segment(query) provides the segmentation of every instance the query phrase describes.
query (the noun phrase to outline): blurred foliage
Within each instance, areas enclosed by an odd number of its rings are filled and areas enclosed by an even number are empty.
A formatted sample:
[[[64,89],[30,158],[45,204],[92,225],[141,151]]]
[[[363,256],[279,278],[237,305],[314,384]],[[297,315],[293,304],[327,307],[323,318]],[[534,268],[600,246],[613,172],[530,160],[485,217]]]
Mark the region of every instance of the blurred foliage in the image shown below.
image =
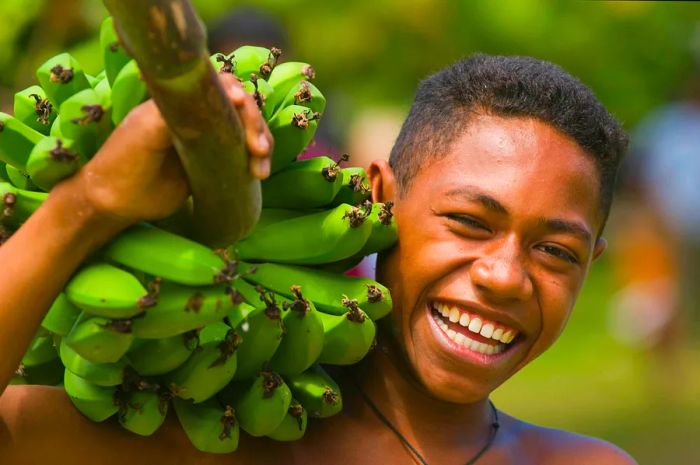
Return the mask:
[[[226,15],[248,6],[268,14],[287,32],[286,58],[311,62],[317,70],[319,87],[328,95],[330,113],[341,133],[361,108],[379,105],[396,106],[407,111],[419,79],[464,56],[479,51],[488,53],[530,55],[557,63],[592,87],[601,100],[630,129],[654,107],[683,94],[686,83],[700,63],[700,4],[692,2],[648,2],[504,0],[498,2],[458,0],[328,0],[311,2],[307,0],[192,0],[211,30]],[[629,450],[642,463],[694,463],[699,455],[696,437],[700,432],[699,372],[695,368],[680,376],[664,373],[640,351],[619,345],[606,330],[605,310],[611,289],[610,271],[604,262],[595,266],[564,336],[555,347],[506,384],[495,396],[498,406],[528,420],[607,438]],[[73,53],[88,71],[95,73],[102,67],[96,33],[105,12],[98,0],[1,0],[0,15],[0,106],[7,108],[15,91],[35,81],[33,71],[47,58],[65,49]],[[688,351],[688,367],[696,367],[700,358],[697,348]],[[658,383],[667,377],[671,390]]]
[[[503,0],[499,2],[455,0],[360,0],[352,2],[333,0],[310,2],[306,0],[192,0],[203,18],[209,24],[242,6],[254,7],[275,17],[288,32],[290,45],[287,56],[311,62],[317,69],[320,88],[339,95],[335,100],[334,114],[351,118],[357,108],[369,103],[408,106],[419,79],[449,63],[476,51],[498,54],[527,54],[558,63],[591,86],[604,103],[630,127],[652,108],[679,93],[693,67],[691,39],[700,32],[700,6],[691,2],[568,2],[533,0]],[[97,0],[4,0],[0,5],[0,84],[15,89],[32,81],[32,69],[58,50],[71,49],[86,40],[76,51],[86,69],[98,70],[100,65],[95,42],[90,43],[104,11]]]

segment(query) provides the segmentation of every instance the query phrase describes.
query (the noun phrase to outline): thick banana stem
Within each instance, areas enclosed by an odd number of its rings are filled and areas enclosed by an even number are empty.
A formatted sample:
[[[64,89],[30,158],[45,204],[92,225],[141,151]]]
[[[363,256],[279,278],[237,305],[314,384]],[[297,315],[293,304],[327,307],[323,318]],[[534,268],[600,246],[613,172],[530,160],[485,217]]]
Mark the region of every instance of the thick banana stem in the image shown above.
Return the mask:
[[[174,137],[175,145],[188,177],[193,197],[193,226],[195,239],[212,247],[223,247],[232,244],[245,235],[257,221],[261,209],[260,183],[249,174],[247,156],[242,125],[235,110],[228,102],[209,60],[204,28],[188,0],[103,0],[114,19],[117,32],[127,51],[138,63],[151,95],[160,109]]]

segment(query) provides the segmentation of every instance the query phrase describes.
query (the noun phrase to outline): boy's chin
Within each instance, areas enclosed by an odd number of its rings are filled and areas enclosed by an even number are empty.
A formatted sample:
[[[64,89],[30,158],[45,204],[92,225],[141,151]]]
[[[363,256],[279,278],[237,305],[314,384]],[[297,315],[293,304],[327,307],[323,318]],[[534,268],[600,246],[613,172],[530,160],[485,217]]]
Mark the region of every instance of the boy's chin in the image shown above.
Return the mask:
[[[414,375],[424,391],[432,397],[440,401],[458,404],[469,404],[481,401],[490,395],[491,389],[485,386],[475,386],[473,381],[459,376],[451,371],[445,371],[431,367],[414,367]]]

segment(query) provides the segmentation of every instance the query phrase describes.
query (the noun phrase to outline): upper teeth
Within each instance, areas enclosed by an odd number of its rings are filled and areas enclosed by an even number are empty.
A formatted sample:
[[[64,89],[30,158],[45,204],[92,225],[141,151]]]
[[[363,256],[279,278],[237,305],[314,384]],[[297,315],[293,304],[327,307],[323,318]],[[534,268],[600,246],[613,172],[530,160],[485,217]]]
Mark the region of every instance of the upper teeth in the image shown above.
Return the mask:
[[[453,306],[451,307],[442,303],[434,303],[435,310],[452,323],[457,323],[466,328],[470,331],[481,335],[484,337],[496,340],[507,344],[511,342],[517,334],[516,330],[506,327],[500,323],[487,320],[480,316],[474,314],[470,314],[461,308]]]

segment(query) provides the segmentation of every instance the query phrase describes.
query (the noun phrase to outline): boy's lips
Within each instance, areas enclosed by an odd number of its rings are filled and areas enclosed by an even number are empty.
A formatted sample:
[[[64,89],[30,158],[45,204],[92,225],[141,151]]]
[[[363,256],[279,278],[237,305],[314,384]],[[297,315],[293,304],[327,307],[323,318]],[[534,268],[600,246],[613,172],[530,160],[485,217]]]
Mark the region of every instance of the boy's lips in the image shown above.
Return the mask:
[[[501,322],[489,319],[480,314],[457,305],[435,301],[428,303],[429,320],[440,341],[462,357],[467,358],[482,364],[493,364],[506,356],[522,339],[518,330]]]

